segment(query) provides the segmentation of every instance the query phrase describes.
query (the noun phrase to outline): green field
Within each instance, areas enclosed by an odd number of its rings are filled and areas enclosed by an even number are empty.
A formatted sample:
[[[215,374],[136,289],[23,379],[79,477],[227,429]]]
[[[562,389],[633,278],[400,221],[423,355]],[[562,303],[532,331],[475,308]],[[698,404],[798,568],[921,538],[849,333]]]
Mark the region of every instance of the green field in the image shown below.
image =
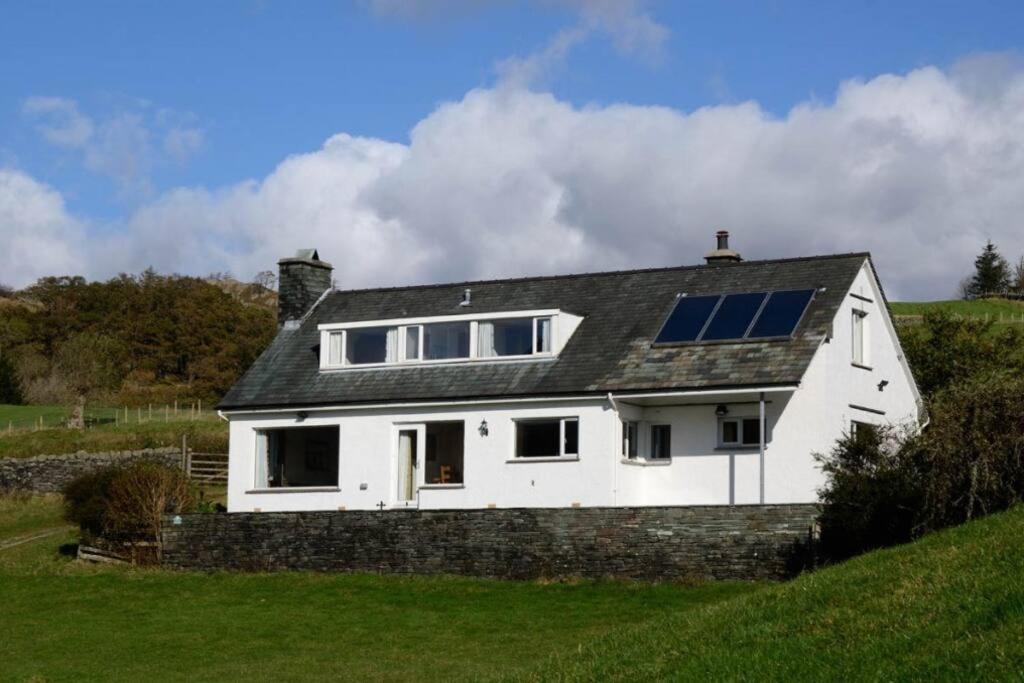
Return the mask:
[[[0,457],[26,457],[45,454],[63,454],[81,451],[94,452],[175,446],[180,447],[183,434],[188,436],[190,446],[197,451],[227,453],[227,424],[213,413],[203,413],[201,418],[190,420],[185,415],[167,422],[155,418],[150,422],[122,424],[106,423],[79,430],[58,426],[37,430],[26,429],[9,432],[4,428],[0,430]],[[0,406],[0,409],[15,414],[11,409],[59,411],[54,407],[30,406]]]
[[[945,311],[951,314],[980,318],[989,318],[998,322],[1001,318],[1005,321],[1014,320],[1021,321],[1024,314],[1024,302],[999,299],[986,299],[970,301],[959,300],[920,302],[891,302],[890,306],[893,314],[899,316],[918,316],[931,311]]]
[[[1020,680],[1024,667],[1024,507],[903,546],[879,552],[775,586],[730,583],[695,585],[581,581],[564,583],[506,582],[448,577],[399,577],[302,573],[209,575],[77,564],[57,552],[75,537],[70,530],[0,551],[0,601],[4,636],[0,640],[0,679],[29,680],[461,680],[504,678],[523,680]],[[0,527],[0,549],[13,538],[59,526],[59,500],[35,499],[0,502],[0,518],[19,520]]]

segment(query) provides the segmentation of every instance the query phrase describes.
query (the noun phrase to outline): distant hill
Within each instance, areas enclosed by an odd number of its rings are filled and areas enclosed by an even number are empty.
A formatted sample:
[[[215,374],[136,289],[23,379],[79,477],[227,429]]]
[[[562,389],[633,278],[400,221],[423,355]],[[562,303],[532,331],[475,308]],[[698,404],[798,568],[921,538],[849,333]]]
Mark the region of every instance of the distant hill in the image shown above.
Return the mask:
[[[84,394],[89,400],[125,404],[166,402],[179,398],[214,400],[224,393],[263,350],[276,332],[276,292],[260,283],[245,283],[223,275],[200,278],[158,274],[150,270],[138,275],[122,275],[104,282],[89,282],[80,277],[47,277],[20,291],[0,291],[0,353],[14,365],[26,399],[32,403],[69,404]]]
[[[1021,680],[1024,668],[1024,510],[1020,505],[1013,510],[932,535],[908,545],[874,552],[745,596],[618,631],[580,646],[578,655],[545,662],[529,680],[571,681],[716,680],[800,681],[805,680]]]

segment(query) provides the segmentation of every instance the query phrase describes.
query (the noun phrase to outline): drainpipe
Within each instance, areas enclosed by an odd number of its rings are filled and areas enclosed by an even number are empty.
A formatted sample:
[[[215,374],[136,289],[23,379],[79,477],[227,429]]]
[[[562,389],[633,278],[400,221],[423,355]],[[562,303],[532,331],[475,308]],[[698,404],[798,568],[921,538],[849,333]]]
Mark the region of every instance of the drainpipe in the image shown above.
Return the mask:
[[[759,397],[759,425],[760,429],[759,450],[759,500],[762,505],[765,503],[765,447],[766,427],[765,404],[765,396],[764,392],[760,392]]]
[[[613,437],[612,442],[613,453],[612,462],[612,481],[613,507],[617,507],[617,479],[618,465],[615,448],[615,441]],[[612,392],[607,392],[607,399],[616,417],[619,415],[619,409]]]

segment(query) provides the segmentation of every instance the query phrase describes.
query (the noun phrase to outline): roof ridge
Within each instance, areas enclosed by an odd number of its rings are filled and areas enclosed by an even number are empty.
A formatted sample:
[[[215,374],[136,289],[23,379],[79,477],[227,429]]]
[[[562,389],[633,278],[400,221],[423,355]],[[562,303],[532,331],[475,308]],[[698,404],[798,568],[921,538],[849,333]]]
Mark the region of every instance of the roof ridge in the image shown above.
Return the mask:
[[[525,276],[479,280],[470,280],[428,284],[375,287],[356,289],[335,289],[331,291],[335,294],[399,291],[466,286],[582,278],[674,271],[686,271],[702,269],[731,268],[741,268],[746,266],[778,264],[819,260],[831,260],[858,257],[872,258],[870,252],[864,251],[771,259],[767,259],[727,263],[702,264],[654,267],[605,271],[597,271],[563,274]]]

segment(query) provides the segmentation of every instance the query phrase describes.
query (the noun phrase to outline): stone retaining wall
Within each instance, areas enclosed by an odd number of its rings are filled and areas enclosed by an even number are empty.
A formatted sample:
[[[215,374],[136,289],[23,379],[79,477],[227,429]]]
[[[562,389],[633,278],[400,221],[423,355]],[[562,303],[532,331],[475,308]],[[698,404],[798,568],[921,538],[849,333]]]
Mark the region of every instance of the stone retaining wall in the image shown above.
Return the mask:
[[[416,574],[453,574],[516,579],[547,577],[617,577],[643,579],[707,578],[712,579],[780,579],[807,565],[810,534],[818,509],[811,505],[737,506],[413,511],[345,511],[278,513],[189,514],[165,520],[163,535],[163,562],[167,567],[196,570],[303,570]]]
[[[126,464],[140,460],[149,460],[176,467],[181,466],[181,449],[167,448],[95,453],[80,453],[60,455],[47,455],[24,458],[5,457],[0,459],[0,492],[15,490],[42,493],[59,492],[70,481],[81,474],[115,464]]]

